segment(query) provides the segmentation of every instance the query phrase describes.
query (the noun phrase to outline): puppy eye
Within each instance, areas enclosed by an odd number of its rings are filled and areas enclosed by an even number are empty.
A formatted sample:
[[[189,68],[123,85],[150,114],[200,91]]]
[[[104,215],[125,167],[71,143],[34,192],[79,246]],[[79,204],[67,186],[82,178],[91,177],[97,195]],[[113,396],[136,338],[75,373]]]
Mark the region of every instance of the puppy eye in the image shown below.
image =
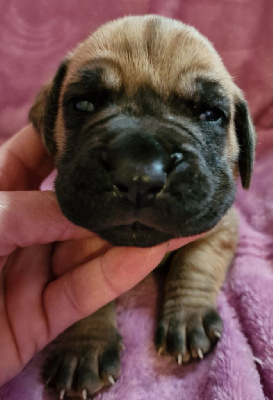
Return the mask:
[[[223,119],[223,113],[220,109],[214,108],[206,110],[199,114],[199,118],[201,121],[210,122],[215,122],[219,121]]]
[[[89,112],[93,112],[94,110],[94,104],[89,101],[85,100],[81,100],[79,101],[75,101],[74,104],[74,108],[78,111]]]

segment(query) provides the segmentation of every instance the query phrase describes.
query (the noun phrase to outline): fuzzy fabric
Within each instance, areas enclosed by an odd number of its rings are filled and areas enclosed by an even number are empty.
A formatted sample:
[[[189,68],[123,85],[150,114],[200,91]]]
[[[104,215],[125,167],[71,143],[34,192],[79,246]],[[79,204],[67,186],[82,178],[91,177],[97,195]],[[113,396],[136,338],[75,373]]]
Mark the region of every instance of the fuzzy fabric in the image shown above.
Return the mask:
[[[154,347],[153,339],[162,283],[162,272],[156,272],[118,300],[118,322],[126,348],[122,356],[122,374],[115,386],[96,396],[96,400],[252,400],[273,400],[273,154],[273,23],[273,4],[272,0],[168,0],[82,0],[78,2],[71,0],[42,0],[35,2],[28,0],[1,0],[2,12],[0,16],[0,58],[0,85],[1,91],[0,123],[1,141],[6,139],[26,122],[27,112],[37,90],[55,70],[65,53],[104,21],[128,14],[156,13],[176,18],[193,25],[212,40],[236,81],[246,94],[258,132],[257,159],[251,189],[247,192],[239,188],[236,203],[240,219],[240,239],[235,258],[219,297],[219,309],[224,322],[224,330],[222,338],[213,352],[201,362],[182,367],[175,364],[172,359],[157,357]],[[46,400],[39,382],[39,364],[41,360],[38,354],[19,375],[0,389],[0,400]]]

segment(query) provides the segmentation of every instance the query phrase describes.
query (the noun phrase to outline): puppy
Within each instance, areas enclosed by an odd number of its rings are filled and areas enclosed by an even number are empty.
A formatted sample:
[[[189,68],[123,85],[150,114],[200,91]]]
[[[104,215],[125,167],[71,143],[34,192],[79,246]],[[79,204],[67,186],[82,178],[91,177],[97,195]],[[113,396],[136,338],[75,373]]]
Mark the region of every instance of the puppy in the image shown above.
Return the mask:
[[[240,175],[243,187],[247,189],[250,183],[254,159],[255,133],[243,95],[233,81],[210,42],[191,27],[170,19],[157,16],[125,17],[104,25],[68,55],[59,68],[54,78],[39,94],[30,112],[30,120],[42,137],[48,151],[56,161],[57,174],[55,189],[58,201],[65,216],[74,223],[90,230],[117,246],[152,246],[171,239],[207,232],[201,238],[177,251],[171,256],[162,307],[156,333],[156,346],[159,354],[170,354],[180,364],[196,359],[202,359],[222,335],[222,323],[216,309],[216,298],[235,250],[237,239],[237,220],[232,206],[236,190],[236,178]],[[104,387],[115,382],[120,372],[120,353],[122,342],[116,325],[114,304],[111,303],[70,328],[58,337],[48,349],[48,357],[43,369],[42,376],[48,390],[57,398],[87,398]]]

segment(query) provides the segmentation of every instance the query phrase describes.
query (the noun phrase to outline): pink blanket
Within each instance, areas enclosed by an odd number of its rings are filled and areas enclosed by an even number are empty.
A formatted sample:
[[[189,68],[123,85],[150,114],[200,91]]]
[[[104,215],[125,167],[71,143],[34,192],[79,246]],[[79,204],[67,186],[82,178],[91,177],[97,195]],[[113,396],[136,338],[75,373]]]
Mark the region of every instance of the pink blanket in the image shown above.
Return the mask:
[[[156,0],[83,0],[76,2],[72,0],[48,1],[12,0],[2,1],[0,20],[0,84],[1,92],[0,122],[1,142],[6,139],[26,122],[27,111],[36,91],[56,69],[57,65],[67,51],[104,21],[128,14],[156,13],[176,18],[193,25],[212,40],[238,85],[245,91],[258,132],[257,160],[251,189],[247,192],[239,189],[236,203],[240,218],[240,240],[235,259],[219,297],[219,309],[224,321],[224,331],[222,339],[213,353],[199,363],[181,367],[168,358],[157,358],[153,343],[157,305],[161,282],[160,272],[150,276],[136,288],[119,299],[119,326],[124,338],[126,349],[122,358],[122,375],[117,384],[108,391],[97,396],[96,400],[165,400],[169,399],[188,400],[258,400],[273,399],[273,145],[273,0]],[[0,400],[40,400],[44,398],[38,376],[39,355],[17,377],[0,389]]]

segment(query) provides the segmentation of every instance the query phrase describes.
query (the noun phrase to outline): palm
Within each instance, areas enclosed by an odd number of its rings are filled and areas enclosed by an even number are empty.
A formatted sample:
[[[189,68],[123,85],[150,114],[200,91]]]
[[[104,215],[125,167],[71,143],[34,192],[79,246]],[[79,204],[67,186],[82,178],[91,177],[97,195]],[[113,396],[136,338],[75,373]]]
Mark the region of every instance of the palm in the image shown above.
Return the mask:
[[[0,350],[1,360],[9,360],[8,365],[9,368],[1,368],[0,380],[4,381],[16,374],[38,349],[42,347],[48,338],[47,318],[42,300],[44,290],[50,279],[49,264],[52,245],[36,245],[22,249],[17,249],[9,258],[0,276],[2,289],[0,295],[0,301],[3,308],[0,314],[1,338],[3,345]],[[3,257],[1,261],[5,261]]]

